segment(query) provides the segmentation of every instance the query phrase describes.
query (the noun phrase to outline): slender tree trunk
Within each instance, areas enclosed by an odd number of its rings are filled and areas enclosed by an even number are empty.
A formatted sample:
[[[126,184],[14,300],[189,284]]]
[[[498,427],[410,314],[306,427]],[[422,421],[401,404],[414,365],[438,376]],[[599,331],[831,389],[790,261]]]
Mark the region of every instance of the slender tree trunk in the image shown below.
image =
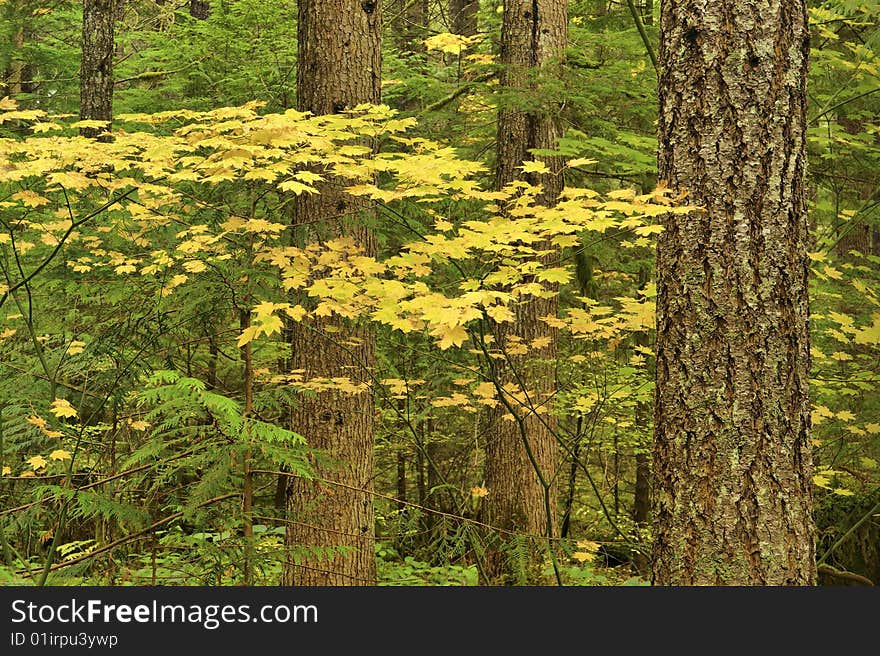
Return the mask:
[[[654,459],[654,526],[653,579],[656,584],[813,584],[816,579],[812,511],[808,388],[809,372],[807,218],[804,196],[806,100],[809,43],[805,0],[723,0],[698,6],[683,0],[669,0],[662,6],[660,55],[659,178],[703,211],[667,216],[658,246],[657,342]]]
[[[569,466],[568,479],[564,503],[560,529],[560,537],[565,538],[569,536],[571,525],[571,517],[574,506],[574,502],[576,493],[577,475],[581,448],[581,431],[583,423],[583,416],[577,417],[577,428],[575,432],[576,436],[571,445],[571,452]]]
[[[242,558],[243,583],[248,586],[253,584],[253,514],[254,492],[250,447],[242,453],[242,472],[243,476],[242,497],[242,535],[244,544]],[[246,422],[250,421],[253,415],[254,405],[254,372],[252,352],[252,345],[249,341],[240,348],[244,370],[243,375],[244,401],[243,416]],[[252,318],[250,310],[240,310],[240,327],[242,331],[250,327]],[[245,437],[250,442],[251,438],[249,428]]]
[[[642,15],[644,24],[649,25],[653,25],[654,0],[644,0],[643,7]]]
[[[399,447],[396,457],[397,471],[397,488],[398,510],[403,511],[407,508],[407,485],[406,466],[407,462],[406,453]]]
[[[26,28],[22,26],[15,33],[13,37],[13,48],[6,73],[6,85],[7,93],[11,98],[23,93],[30,93],[32,90],[32,86],[29,81],[31,74],[30,67],[25,60],[23,51],[26,38]]]
[[[80,118],[110,121],[112,117],[115,0],[83,0],[82,43],[82,52],[80,76]],[[93,139],[107,128],[81,128],[80,133]]]
[[[450,0],[449,5],[449,11],[450,33],[466,36],[472,36],[476,35],[478,28],[478,22],[479,0]]]
[[[646,442],[637,445],[635,456],[635,476],[634,497],[632,517],[641,537],[641,531],[649,526],[651,501],[650,496],[650,479],[651,469],[650,456]],[[646,401],[637,401],[634,412],[634,420],[635,428],[638,432],[639,441],[642,442],[642,436],[647,434],[651,410],[650,404]],[[633,562],[640,574],[648,575],[650,567],[650,557],[643,551],[639,551],[634,554]],[[640,331],[634,334],[634,341],[637,346],[646,347],[650,344],[647,332]],[[640,272],[640,288],[647,282],[648,278],[647,270],[643,268]]]
[[[319,481],[294,478],[289,486],[287,508],[292,523],[288,524],[286,546],[292,551],[282,572],[285,585],[370,585],[376,582],[372,493],[373,479],[373,428],[374,408],[369,375],[374,366],[375,336],[364,327],[330,319],[291,326],[291,369],[301,370],[306,379],[346,378],[365,387],[359,395],[330,390],[313,395],[301,394],[291,416],[291,428],[304,436],[310,446],[325,453],[332,463],[315,466]],[[303,0],[299,2],[297,100],[298,109],[319,115],[337,113],[361,103],[380,101],[380,8],[375,0]],[[340,191],[344,181],[331,179],[320,185],[320,194],[298,196],[294,206],[294,222],[307,237],[334,235],[349,237],[370,256],[376,255],[376,239],[362,221],[370,206]],[[333,557],[317,553],[328,548],[338,551]]]
[[[424,47],[423,40],[427,34],[428,12],[428,0],[397,0],[394,9],[394,21],[392,28],[397,46],[403,52],[411,53],[423,51]]]
[[[509,397],[498,404],[491,413],[486,449],[486,484],[489,492],[485,506],[489,523],[511,531],[550,538],[558,532],[556,508],[558,453],[553,420],[547,409],[555,384],[556,333],[540,317],[557,314],[557,298],[537,299],[531,297],[515,306],[516,322],[493,324],[494,347],[505,357],[491,360],[492,373],[499,386],[512,385],[530,398],[526,407]],[[536,71],[565,50],[567,35],[567,6],[565,0],[508,0],[504,7],[501,52],[501,87],[525,94],[539,94]],[[523,162],[533,159],[530,148],[555,148],[560,132],[558,121],[550,112],[527,113],[515,107],[501,107],[498,120],[496,186],[500,188],[513,181],[524,177],[520,168]],[[505,553],[508,549],[501,539],[499,547],[489,551],[485,571],[487,579],[509,583],[540,578],[535,571],[515,573]],[[538,202],[552,206],[562,188],[561,161],[557,158],[544,158],[551,174],[530,177],[529,182],[544,187]],[[531,544],[533,565],[538,564],[538,553],[546,553],[547,543],[539,539]],[[515,354],[517,342],[528,345],[544,343],[521,355]],[[550,244],[542,244],[537,249],[550,249]],[[512,411],[516,419],[504,418]]]

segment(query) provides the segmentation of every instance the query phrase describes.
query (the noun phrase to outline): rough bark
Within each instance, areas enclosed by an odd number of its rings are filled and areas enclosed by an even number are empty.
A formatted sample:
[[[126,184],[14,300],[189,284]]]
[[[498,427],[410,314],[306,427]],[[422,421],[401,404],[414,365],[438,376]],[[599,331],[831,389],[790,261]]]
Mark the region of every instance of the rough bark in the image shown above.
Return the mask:
[[[805,0],[723,0],[715,3],[669,0],[662,7],[660,55],[659,178],[703,211],[667,216],[658,247],[657,343],[654,460],[654,525],[653,580],[655,584],[730,584],[753,585],[812,584],[816,581],[812,511],[808,387],[809,374],[807,216],[804,196],[806,100],[809,43]]]
[[[378,102],[380,98],[381,72],[380,30],[381,26],[381,14],[379,3],[374,0],[305,0],[299,3],[298,39],[297,108],[319,114],[336,113],[364,102]]]
[[[209,0],[190,0],[189,5],[189,10],[190,16],[199,20],[206,20],[210,14],[210,4]]]
[[[486,445],[486,483],[489,491],[484,507],[489,524],[511,531],[548,538],[557,535],[557,484],[558,450],[552,417],[546,410],[555,386],[556,333],[540,319],[545,316],[556,314],[558,303],[557,298],[535,299],[530,298],[516,305],[514,323],[493,324],[494,347],[503,357],[491,360],[492,373],[500,387],[511,384],[529,396],[525,406],[510,398],[495,407],[491,413]],[[567,4],[561,0],[509,0],[505,5],[502,29],[501,58],[501,89],[518,93],[540,93],[537,70],[562,54],[567,38]],[[561,129],[550,108],[541,112],[526,112],[514,106],[501,106],[498,118],[496,184],[498,188],[524,176],[518,167],[533,157],[528,150],[555,148]],[[540,578],[533,572],[514,572],[505,553],[507,546],[502,543],[488,552],[485,571],[488,581],[509,583]],[[552,173],[533,177],[529,181],[544,187],[539,202],[552,206],[562,188],[561,163],[558,158],[543,158]],[[526,355],[512,354],[515,337],[527,345],[539,338],[549,338],[549,344],[540,348],[531,348]],[[536,563],[538,553],[546,553],[546,542],[533,541],[530,546]],[[518,420],[505,419],[512,409]],[[550,249],[549,243],[535,246]]]
[[[457,34],[463,36],[472,36],[476,35],[478,27],[478,22],[479,0],[450,0],[449,5],[449,11],[450,33]]]
[[[346,551],[331,558],[313,554],[285,562],[283,577],[284,585],[374,585],[376,580],[372,494],[374,408],[369,375],[374,363],[375,337],[367,328],[332,319],[303,326],[295,323],[291,328],[291,370],[301,370],[306,379],[344,377],[368,387],[360,394],[325,391],[314,396],[301,394],[291,416],[291,429],[305,436],[310,447],[321,450],[331,461],[316,465],[317,476],[340,484],[336,485],[294,478],[288,490],[289,523],[285,542],[290,551],[346,547]],[[318,114],[337,113],[360,103],[380,101],[380,8],[375,0],[302,0],[299,4],[298,41],[297,109]],[[333,235],[351,238],[370,256],[376,256],[376,238],[364,224],[362,215],[370,210],[364,202],[339,191],[344,181],[329,179],[320,186],[320,194],[298,196],[294,206],[294,220],[303,239]]]
[[[112,117],[115,0],[83,0],[82,41],[82,52],[80,76],[80,118],[110,121]],[[94,138],[108,128],[82,128],[79,132],[84,136]]]

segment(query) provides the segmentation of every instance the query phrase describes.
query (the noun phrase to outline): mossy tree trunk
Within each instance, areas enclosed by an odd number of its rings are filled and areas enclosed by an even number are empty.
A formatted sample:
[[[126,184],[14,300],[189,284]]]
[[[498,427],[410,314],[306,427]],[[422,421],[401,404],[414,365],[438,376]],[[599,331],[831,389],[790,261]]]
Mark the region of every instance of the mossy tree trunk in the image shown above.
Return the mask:
[[[491,413],[486,435],[486,484],[489,491],[484,506],[489,524],[514,532],[534,537],[517,549],[500,535],[497,544],[488,550],[485,574],[490,582],[519,583],[540,581],[541,575],[535,569],[547,548],[546,540],[558,534],[556,484],[559,462],[554,419],[548,411],[555,385],[556,332],[540,318],[557,314],[557,298],[521,298],[515,309],[516,323],[493,323],[491,373],[499,387],[511,386],[517,393],[503,395]],[[561,56],[567,40],[567,4],[562,0],[508,0],[504,7],[501,49],[501,88],[505,95],[533,100],[542,94],[540,69]],[[543,157],[550,174],[524,176],[520,166],[535,157],[530,149],[555,149],[561,130],[553,105],[529,112],[520,108],[520,101],[504,101],[498,114],[496,185],[499,189],[517,179],[527,179],[530,183],[542,186],[539,203],[553,205],[562,189],[561,158]],[[511,556],[513,552],[530,554],[525,572]],[[552,251],[550,244],[536,244],[535,249]],[[545,262],[558,256],[552,253]]]
[[[700,5],[684,0],[669,0],[662,6],[659,85],[659,178],[701,211],[667,216],[658,247],[657,347],[654,458],[654,525],[653,578],[654,584],[773,585],[814,583],[816,578],[809,436],[808,231],[804,189],[807,76],[809,45],[805,0],[726,0]]]
[[[329,390],[312,395],[301,394],[291,416],[291,429],[305,436],[310,447],[322,451],[330,461],[316,466],[318,481],[294,478],[288,488],[286,545],[290,554],[282,573],[285,585],[373,585],[376,581],[372,493],[374,461],[374,408],[370,375],[375,363],[375,335],[365,327],[334,319],[290,326],[291,369],[302,373],[305,379],[346,378],[365,389],[358,394]],[[319,115],[338,113],[361,103],[380,101],[380,8],[375,0],[301,0],[299,4],[298,42],[297,109]],[[365,222],[370,208],[363,201],[342,192],[343,180],[328,179],[319,186],[320,194],[297,196],[293,212],[299,240],[338,236],[349,238],[369,256],[376,256],[376,238]],[[336,551],[335,555],[320,555],[328,549]],[[291,559],[299,551],[303,557]]]
[[[112,120],[114,35],[115,13],[115,0],[83,0],[82,34],[82,50],[80,76],[80,118],[108,121]],[[83,136],[96,137],[107,128],[83,128],[79,131]]]

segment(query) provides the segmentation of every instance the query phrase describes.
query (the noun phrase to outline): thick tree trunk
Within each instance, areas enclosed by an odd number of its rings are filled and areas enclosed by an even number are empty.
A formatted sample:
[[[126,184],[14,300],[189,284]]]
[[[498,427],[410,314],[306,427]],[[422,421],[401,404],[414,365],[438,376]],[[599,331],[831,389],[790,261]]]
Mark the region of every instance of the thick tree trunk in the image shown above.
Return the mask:
[[[517,304],[515,323],[493,324],[494,348],[505,357],[491,360],[492,373],[499,386],[512,385],[529,398],[525,405],[506,395],[492,412],[487,433],[486,460],[486,482],[489,492],[485,504],[488,521],[494,526],[537,537],[529,546],[537,563],[537,553],[546,553],[547,544],[540,537],[554,537],[558,531],[556,506],[558,453],[553,420],[547,409],[555,384],[556,333],[540,319],[557,313],[558,299],[530,299]],[[567,43],[567,4],[562,0],[508,0],[504,8],[501,53],[501,86],[522,93],[539,93],[535,70],[561,55]],[[554,148],[560,134],[559,124],[551,112],[527,113],[514,107],[501,107],[498,119],[496,182],[498,189],[523,176],[520,166],[534,157],[527,151],[536,148]],[[506,555],[507,548],[501,539],[498,548],[489,550],[485,571],[489,581],[509,583],[540,578],[533,572],[514,572]],[[544,158],[552,173],[533,177],[528,181],[543,186],[539,201],[552,206],[562,188],[561,161],[557,158]],[[521,355],[515,353],[517,340],[521,344],[544,343]],[[535,246],[550,249],[549,244]]]
[[[478,22],[479,0],[450,0],[449,5],[449,11],[450,33],[466,36],[472,36],[476,35],[478,27]]]
[[[809,374],[807,220],[804,196],[806,100],[809,43],[805,0],[729,1],[696,4],[686,0],[669,0],[662,7],[660,57],[659,178],[703,211],[667,216],[658,247],[657,342],[654,465],[654,526],[653,579],[656,584],[814,584],[816,576],[812,511],[808,387]]]
[[[286,546],[292,551],[282,573],[285,585],[373,585],[376,581],[372,493],[373,479],[373,403],[370,374],[374,364],[375,337],[368,329],[332,319],[303,326],[294,323],[291,330],[291,370],[302,370],[305,379],[343,377],[366,387],[359,395],[330,390],[313,395],[301,394],[291,417],[291,429],[305,436],[310,446],[325,453],[334,462],[315,466],[319,478],[338,484],[294,478],[288,490],[288,524]],[[298,109],[319,114],[337,113],[360,103],[380,101],[380,8],[375,0],[300,0],[298,38],[299,52],[297,83]],[[320,194],[298,196],[294,207],[295,221],[305,237],[336,235],[352,238],[370,257],[376,254],[376,238],[363,224],[364,202],[339,191],[344,181],[331,179],[320,185]],[[318,550],[346,548],[332,557],[320,556]]]
[[[115,0],[83,0],[82,43],[82,52],[80,76],[80,118],[111,121],[112,115]],[[84,136],[95,137],[106,129],[90,128],[81,128],[80,133]]]

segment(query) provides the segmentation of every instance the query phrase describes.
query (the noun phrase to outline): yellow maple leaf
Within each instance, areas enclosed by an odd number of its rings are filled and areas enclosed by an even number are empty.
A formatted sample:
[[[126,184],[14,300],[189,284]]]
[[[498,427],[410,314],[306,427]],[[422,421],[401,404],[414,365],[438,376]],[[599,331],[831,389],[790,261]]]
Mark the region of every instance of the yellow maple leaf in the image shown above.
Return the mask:
[[[658,224],[652,224],[634,228],[634,233],[641,236],[648,236],[654,234],[658,234],[664,230],[663,226]]]
[[[469,403],[469,398],[455,391],[452,396],[446,397],[440,397],[431,401],[431,405],[435,407],[448,407],[459,406],[466,407]]]
[[[38,427],[42,429],[46,427],[47,423],[46,420],[38,416],[34,415],[29,417],[26,419],[27,423],[31,424]]]
[[[88,119],[84,119],[73,123],[69,127],[76,128],[99,129],[108,127],[111,122],[104,120]]]
[[[11,474],[11,468],[8,466],[3,466],[2,468],[2,472],[0,472],[0,475],[5,476],[7,476]]]
[[[307,310],[300,305],[297,305],[292,307],[288,306],[282,309],[289,317],[295,321],[301,321],[303,317],[307,314]]]
[[[565,268],[560,267],[543,270],[540,270],[535,273],[535,278],[544,282],[557,283],[566,283],[571,277],[571,271]]]
[[[49,458],[52,460],[61,461],[70,459],[71,455],[69,451],[62,449],[56,449],[49,454]]]
[[[27,464],[29,464],[34,472],[45,467],[48,463],[48,461],[40,455],[36,455],[26,460]]]
[[[474,486],[471,490],[471,496],[475,499],[486,497],[488,494],[488,489],[483,486]]]
[[[269,315],[262,319],[258,326],[259,331],[267,335],[270,335],[277,332],[280,333],[283,327],[283,322],[281,318],[275,315]]]
[[[458,55],[474,42],[475,39],[465,36],[449,33],[439,33],[422,41],[428,50],[435,50],[451,54]]]
[[[131,421],[130,426],[133,430],[140,431],[145,431],[150,425],[149,423],[143,420]]]
[[[45,111],[39,110],[23,110],[17,111],[3,112],[0,116],[0,124],[8,120],[33,120],[44,117],[47,115]]]
[[[504,322],[515,322],[515,315],[511,309],[504,305],[493,305],[486,308],[486,314],[495,321],[499,323]]]
[[[38,122],[33,124],[30,128],[35,134],[43,133],[54,130],[60,130],[64,127],[58,123],[45,121],[43,122]]]
[[[77,412],[66,399],[55,399],[51,405],[52,407],[51,412],[57,417],[62,418],[66,417],[73,418],[77,417]]]
[[[239,337],[237,341],[237,346],[241,347],[255,339],[258,334],[260,329],[259,326],[250,326],[243,330]]]
[[[525,161],[519,168],[525,173],[529,173],[544,174],[549,173],[549,170],[544,162],[539,160],[533,160],[529,161]]]
[[[72,340],[69,345],[68,350],[68,355],[75,355],[79,354],[83,352],[86,345],[85,342],[77,340]]]
[[[595,559],[595,554],[583,551],[577,551],[572,554],[572,558],[582,563],[585,562],[591,562]]]
[[[864,345],[869,344],[876,344],[880,343],[880,314],[873,314],[873,324],[866,328],[859,330],[856,334],[854,340],[856,344]]]
[[[285,192],[291,192],[296,195],[300,195],[304,192],[311,194],[317,193],[317,189],[313,187],[294,180],[288,180],[277,185],[278,189]]]
[[[835,268],[830,266],[824,266],[823,271],[825,275],[835,280],[840,280],[843,278],[843,274]]]
[[[835,416],[833,411],[823,405],[813,406],[811,414],[811,422],[814,426],[820,424],[826,418],[832,418]]]
[[[459,346],[467,340],[468,335],[464,327],[459,325],[453,326],[444,326],[438,330],[433,332],[434,335],[440,338],[437,343],[440,349],[444,350],[452,346]]]
[[[821,474],[813,475],[812,482],[817,486],[826,489],[830,489],[831,480],[827,477]]]
[[[41,196],[30,190],[23,190],[12,195],[13,199],[21,201],[26,207],[39,207],[49,203],[49,200]]]
[[[551,344],[552,340],[550,337],[538,337],[531,341],[530,346],[533,349],[541,349],[545,348]]]

